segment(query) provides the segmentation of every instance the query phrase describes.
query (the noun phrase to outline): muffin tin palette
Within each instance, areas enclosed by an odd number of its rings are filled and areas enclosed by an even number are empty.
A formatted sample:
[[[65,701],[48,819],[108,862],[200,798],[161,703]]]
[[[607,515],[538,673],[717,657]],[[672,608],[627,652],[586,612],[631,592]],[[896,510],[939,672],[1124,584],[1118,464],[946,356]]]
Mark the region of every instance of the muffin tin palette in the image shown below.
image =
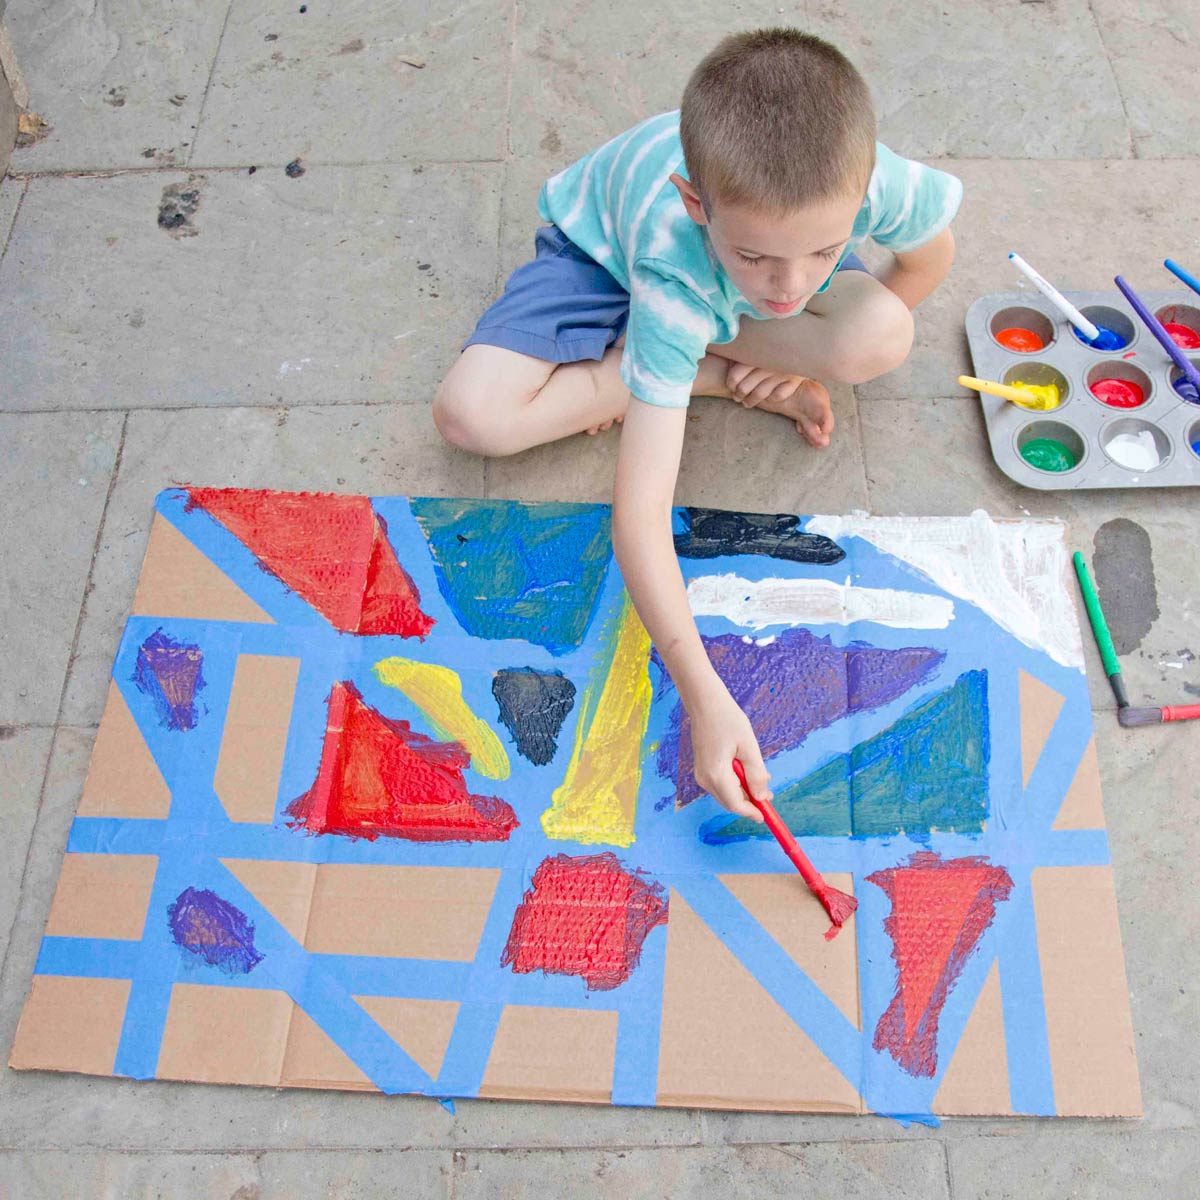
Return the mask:
[[[1102,351],[1087,344],[1068,321],[1039,293],[1022,292],[984,295],[969,308],[964,322],[976,376],[1006,384],[1057,385],[1061,398],[1057,408],[1036,412],[988,395],[980,395],[994,459],[1007,476],[1025,486],[1042,490],[1200,485],[1200,404],[1191,403],[1175,390],[1181,373],[1118,292],[1108,292],[1068,292],[1063,294],[1094,324],[1115,334],[1121,348]],[[1200,296],[1187,292],[1143,292],[1140,298],[1172,333],[1192,362],[1200,367]]]

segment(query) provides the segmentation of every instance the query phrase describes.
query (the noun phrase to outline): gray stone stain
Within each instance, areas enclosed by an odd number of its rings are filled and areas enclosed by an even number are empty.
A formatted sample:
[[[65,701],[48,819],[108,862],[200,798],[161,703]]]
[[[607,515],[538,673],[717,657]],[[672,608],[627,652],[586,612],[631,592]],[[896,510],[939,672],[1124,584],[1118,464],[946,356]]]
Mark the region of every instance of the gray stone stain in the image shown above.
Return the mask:
[[[1160,614],[1158,604],[1150,538],[1144,527],[1126,518],[1118,518],[1105,523],[1094,536],[1094,567],[1102,609],[1117,653],[1122,656],[1136,650]]]

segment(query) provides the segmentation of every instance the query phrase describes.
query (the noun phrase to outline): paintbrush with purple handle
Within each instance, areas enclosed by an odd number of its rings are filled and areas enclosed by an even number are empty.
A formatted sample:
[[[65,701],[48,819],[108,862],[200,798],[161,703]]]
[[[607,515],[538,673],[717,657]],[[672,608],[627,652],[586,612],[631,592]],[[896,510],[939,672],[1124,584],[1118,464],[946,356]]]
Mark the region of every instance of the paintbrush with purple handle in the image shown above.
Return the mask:
[[[1174,389],[1186,400],[1200,405],[1200,372],[1191,362],[1122,276],[1116,275],[1114,282],[1146,326],[1167,353],[1183,375],[1188,389],[1177,384]]]

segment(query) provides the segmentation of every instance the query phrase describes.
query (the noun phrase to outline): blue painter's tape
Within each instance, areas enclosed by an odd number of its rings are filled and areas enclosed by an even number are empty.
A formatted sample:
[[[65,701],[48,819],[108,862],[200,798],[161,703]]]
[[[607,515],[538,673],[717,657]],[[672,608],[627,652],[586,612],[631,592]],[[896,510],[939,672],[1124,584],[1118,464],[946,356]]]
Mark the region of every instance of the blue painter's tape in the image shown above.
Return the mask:
[[[1012,1109],[1019,1114],[1050,1116],[1056,1113],[1045,1011],[1036,923],[1033,905],[1030,871],[1010,869],[1014,885],[1008,902],[999,954],[1001,990]]]

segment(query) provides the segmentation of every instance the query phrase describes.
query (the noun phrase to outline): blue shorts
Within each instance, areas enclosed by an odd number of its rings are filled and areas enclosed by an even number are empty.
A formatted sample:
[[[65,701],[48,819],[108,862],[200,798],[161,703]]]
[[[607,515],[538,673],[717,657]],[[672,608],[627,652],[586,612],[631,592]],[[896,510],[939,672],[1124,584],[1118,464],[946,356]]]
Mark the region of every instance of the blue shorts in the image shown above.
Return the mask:
[[[608,271],[570,241],[555,224],[540,227],[535,238],[536,258],[513,271],[501,296],[481,315],[475,330],[463,348],[475,344],[494,345],[557,364],[599,359],[623,334],[629,313],[629,294]],[[837,269],[869,271],[856,255],[851,254]]]

